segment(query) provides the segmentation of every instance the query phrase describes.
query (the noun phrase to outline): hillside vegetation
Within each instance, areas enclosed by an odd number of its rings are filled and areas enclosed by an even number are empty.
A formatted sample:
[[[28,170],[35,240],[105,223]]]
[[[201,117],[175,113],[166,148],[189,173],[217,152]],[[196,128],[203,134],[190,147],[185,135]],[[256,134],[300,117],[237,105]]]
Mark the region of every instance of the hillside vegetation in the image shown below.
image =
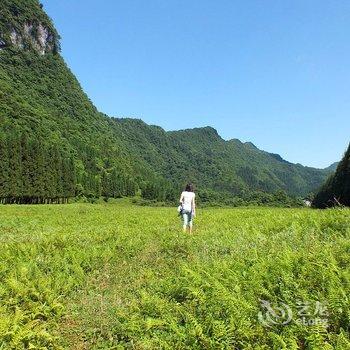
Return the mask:
[[[274,349],[345,350],[350,348],[349,331],[350,311],[350,227],[348,210],[272,209],[199,209],[193,237],[182,233],[180,220],[172,208],[133,207],[124,201],[117,204],[100,205],[82,204],[2,207],[0,214],[0,280],[0,343],[3,349],[211,349],[234,349],[269,350]],[[293,313],[293,320],[283,326],[284,318],[274,317],[275,323],[263,324],[258,312],[265,312],[260,300],[268,301],[274,309],[285,303]],[[301,317],[299,308],[308,306],[304,311],[307,320],[326,319],[324,324],[303,324],[296,321]],[[317,301],[322,306],[314,316]]]
[[[131,196],[140,190],[144,198],[165,201],[173,200],[180,187],[188,180],[198,184],[203,198],[219,199],[236,197],[268,202],[271,198],[263,193],[283,191],[292,196],[304,195],[318,187],[326,178],[330,171],[315,169],[289,163],[277,155],[261,151],[250,143],[242,143],[238,140],[225,141],[210,127],[174,132],[166,132],[159,127],[147,125],[139,120],[127,119],[112,119],[98,112],[81,88],[77,80],[67,67],[59,53],[59,35],[37,0],[3,0],[0,22],[0,201],[7,203],[41,203],[64,202],[70,197],[83,196],[89,198]]]
[[[343,158],[337,166],[335,173],[329,177],[325,184],[322,186],[316,195],[314,200],[313,205],[318,208],[323,208],[335,206],[350,206],[350,144],[349,147],[345,153]]]

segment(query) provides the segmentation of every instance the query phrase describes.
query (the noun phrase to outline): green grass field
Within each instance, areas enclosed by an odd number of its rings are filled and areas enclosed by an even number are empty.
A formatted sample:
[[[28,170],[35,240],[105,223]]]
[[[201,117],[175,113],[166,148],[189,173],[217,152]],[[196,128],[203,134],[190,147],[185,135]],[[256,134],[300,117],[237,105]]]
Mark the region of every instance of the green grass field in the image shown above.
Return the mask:
[[[174,208],[137,207],[122,201],[118,204],[80,204],[41,206],[0,206],[0,213],[0,349],[255,349],[350,349],[349,331],[350,309],[350,210],[327,210],[258,208],[236,209],[199,209],[195,224],[195,234],[191,236],[182,233],[180,220]],[[261,304],[261,300],[269,301],[274,310],[284,302],[293,314],[292,320],[282,313],[266,311]],[[303,314],[307,320],[326,319],[327,323],[303,324],[298,321]],[[323,310],[314,310],[317,303],[324,306]]]

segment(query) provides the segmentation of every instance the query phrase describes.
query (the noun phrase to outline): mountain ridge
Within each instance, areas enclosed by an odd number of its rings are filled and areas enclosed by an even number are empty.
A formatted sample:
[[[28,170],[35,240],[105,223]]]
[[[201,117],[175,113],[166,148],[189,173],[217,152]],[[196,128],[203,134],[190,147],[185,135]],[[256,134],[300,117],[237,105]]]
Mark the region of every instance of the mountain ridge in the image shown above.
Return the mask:
[[[335,162],[333,163],[329,166],[323,169],[326,169],[324,170],[334,171],[336,170],[339,164],[339,162]]]
[[[161,126],[153,124],[149,124],[144,121],[140,118],[124,117],[109,117],[116,119],[135,120],[139,121],[150,127],[154,127],[159,128],[166,133],[186,133],[206,131],[210,131],[214,135],[216,134],[220,139],[226,142],[238,142],[239,144],[247,146],[257,150],[268,154],[280,161],[286,163],[294,165],[298,165],[307,168],[321,170],[330,171],[334,171],[339,163],[340,162],[334,162],[329,166],[322,168],[306,165],[299,163],[294,163],[287,160],[277,153],[271,152],[266,151],[260,148],[250,141],[242,141],[238,138],[227,139],[227,140],[222,137],[214,126],[208,125],[199,127],[183,128],[185,129],[166,130]]]

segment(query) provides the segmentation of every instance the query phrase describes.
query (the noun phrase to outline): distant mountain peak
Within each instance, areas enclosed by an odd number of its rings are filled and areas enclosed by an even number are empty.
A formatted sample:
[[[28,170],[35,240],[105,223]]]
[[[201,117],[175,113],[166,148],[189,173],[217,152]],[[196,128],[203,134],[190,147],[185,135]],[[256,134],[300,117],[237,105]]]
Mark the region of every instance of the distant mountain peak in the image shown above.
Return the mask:
[[[171,131],[170,133],[183,134],[189,136],[202,136],[212,140],[223,140],[219,134],[218,133],[216,129],[210,126],[203,126],[205,127],[200,127],[185,129],[183,129],[175,131]]]
[[[204,132],[211,133],[217,135],[219,135],[216,129],[211,126],[206,126],[202,127],[198,127],[190,128],[179,130],[180,131],[197,132]]]
[[[244,142],[244,145],[251,147],[251,148],[258,149],[258,147],[255,147],[257,146],[253,143],[248,141],[249,142]]]
[[[214,136],[214,137],[222,139],[221,138],[221,137],[216,129],[210,126],[204,126],[206,127],[198,128],[198,130],[203,132],[208,135]]]
[[[333,163],[329,166],[324,169],[324,170],[331,171],[336,171],[337,167],[339,163],[340,162],[335,162]]]

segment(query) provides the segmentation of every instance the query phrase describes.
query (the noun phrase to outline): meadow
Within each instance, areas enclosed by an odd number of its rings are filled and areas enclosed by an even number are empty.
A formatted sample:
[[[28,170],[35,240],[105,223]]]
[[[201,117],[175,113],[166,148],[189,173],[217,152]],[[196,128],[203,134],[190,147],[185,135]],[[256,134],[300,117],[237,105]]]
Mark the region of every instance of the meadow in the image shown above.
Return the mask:
[[[249,349],[253,350],[272,349],[350,349],[349,325],[350,315],[350,211],[337,209],[325,210],[268,208],[198,209],[194,235],[184,234],[175,208],[156,208],[135,206],[126,201],[113,204],[70,204],[66,205],[0,206],[0,349]]]

